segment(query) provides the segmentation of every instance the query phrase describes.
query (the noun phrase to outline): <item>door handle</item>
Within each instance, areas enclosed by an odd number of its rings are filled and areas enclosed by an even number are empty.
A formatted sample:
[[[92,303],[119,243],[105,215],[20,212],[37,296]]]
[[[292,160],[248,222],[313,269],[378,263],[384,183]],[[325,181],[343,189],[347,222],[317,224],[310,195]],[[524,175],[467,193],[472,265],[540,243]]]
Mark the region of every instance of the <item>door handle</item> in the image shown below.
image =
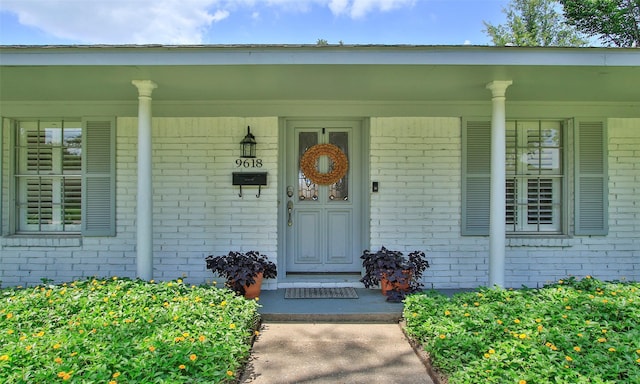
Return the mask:
[[[292,226],[292,217],[293,203],[290,199],[287,204],[288,220],[288,226]]]

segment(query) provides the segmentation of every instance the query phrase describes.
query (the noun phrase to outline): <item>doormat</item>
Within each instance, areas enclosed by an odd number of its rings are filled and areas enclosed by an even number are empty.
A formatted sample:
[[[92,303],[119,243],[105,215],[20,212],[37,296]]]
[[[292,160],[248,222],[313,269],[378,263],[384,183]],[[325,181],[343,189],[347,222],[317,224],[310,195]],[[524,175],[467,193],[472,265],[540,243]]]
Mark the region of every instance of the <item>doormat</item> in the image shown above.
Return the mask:
[[[357,299],[358,297],[356,290],[352,287],[333,287],[329,288],[286,288],[285,295],[285,299]]]

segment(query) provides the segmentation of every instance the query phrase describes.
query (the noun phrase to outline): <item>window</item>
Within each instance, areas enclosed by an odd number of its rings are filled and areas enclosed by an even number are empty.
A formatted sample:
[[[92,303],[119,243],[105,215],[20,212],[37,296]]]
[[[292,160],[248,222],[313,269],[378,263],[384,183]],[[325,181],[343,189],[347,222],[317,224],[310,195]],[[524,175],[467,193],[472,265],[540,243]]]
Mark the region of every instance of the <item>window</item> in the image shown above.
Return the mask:
[[[114,127],[112,119],[93,121],[48,119],[15,121],[15,233],[82,233],[86,235],[108,235],[114,233],[114,176],[115,166],[113,153]]]
[[[508,234],[567,234],[571,231],[577,235],[605,235],[607,231],[607,198],[606,127],[604,121],[586,121],[576,120],[574,125],[567,121],[507,121],[506,128],[505,188],[506,206],[505,224]],[[463,125],[462,235],[489,235],[491,152],[491,122],[487,120],[467,120]],[[570,137],[574,157],[570,160],[566,137]],[[573,176],[575,184],[568,184],[569,175]],[[569,134],[570,126],[574,130]]]
[[[19,232],[79,232],[81,227],[82,137],[82,126],[80,121],[22,121],[17,123],[17,163],[16,181],[17,189],[16,200]]]
[[[562,229],[562,193],[564,180],[562,139],[563,135],[562,123],[557,121],[511,121],[506,124],[506,231],[511,232],[541,232],[560,233]]]

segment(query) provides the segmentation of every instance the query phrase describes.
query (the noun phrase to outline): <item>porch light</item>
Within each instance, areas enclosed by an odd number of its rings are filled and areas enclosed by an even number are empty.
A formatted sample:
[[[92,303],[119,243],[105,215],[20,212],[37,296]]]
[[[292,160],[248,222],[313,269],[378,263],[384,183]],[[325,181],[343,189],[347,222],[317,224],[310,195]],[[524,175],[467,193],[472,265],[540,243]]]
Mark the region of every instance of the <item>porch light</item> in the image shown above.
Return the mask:
[[[247,133],[243,140],[240,142],[241,156],[243,158],[256,158],[256,147],[257,141],[256,143],[255,136],[250,132],[250,128],[248,125],[247,129]]]

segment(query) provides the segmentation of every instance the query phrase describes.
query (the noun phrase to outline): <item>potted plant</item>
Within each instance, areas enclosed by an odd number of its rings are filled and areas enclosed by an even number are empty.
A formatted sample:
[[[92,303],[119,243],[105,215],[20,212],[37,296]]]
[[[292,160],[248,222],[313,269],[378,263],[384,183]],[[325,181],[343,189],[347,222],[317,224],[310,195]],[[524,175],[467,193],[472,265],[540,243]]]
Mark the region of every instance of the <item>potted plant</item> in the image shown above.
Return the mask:
[[[243,295],[247,298],[252,299],[259,296],[263,278],[275,278],[277,275],[276,265],[265,256],[256,251],[250,251],[246,253],[231,251],[226,255],[218,256],[210,255],[206,257],[206,268],[222,277],[226,278],[225,286],[231,289],[237,293]]]
[[[395,302],[400,301],[406,296],[406,294],[419,291],[423,286],[421,279],[424,271],[429,268],[429,264],[425,257],[425,253],[421,251],[414,251],[410,253],[405,257],[402,252],[389,250],[382,246],[381,249],[375,253],[365,250],[361,256],[363,266],[365,270],[364,276],[360,280],[367,288],[371,288],[380,284],[384,294],[387,296],[387,300]]]

